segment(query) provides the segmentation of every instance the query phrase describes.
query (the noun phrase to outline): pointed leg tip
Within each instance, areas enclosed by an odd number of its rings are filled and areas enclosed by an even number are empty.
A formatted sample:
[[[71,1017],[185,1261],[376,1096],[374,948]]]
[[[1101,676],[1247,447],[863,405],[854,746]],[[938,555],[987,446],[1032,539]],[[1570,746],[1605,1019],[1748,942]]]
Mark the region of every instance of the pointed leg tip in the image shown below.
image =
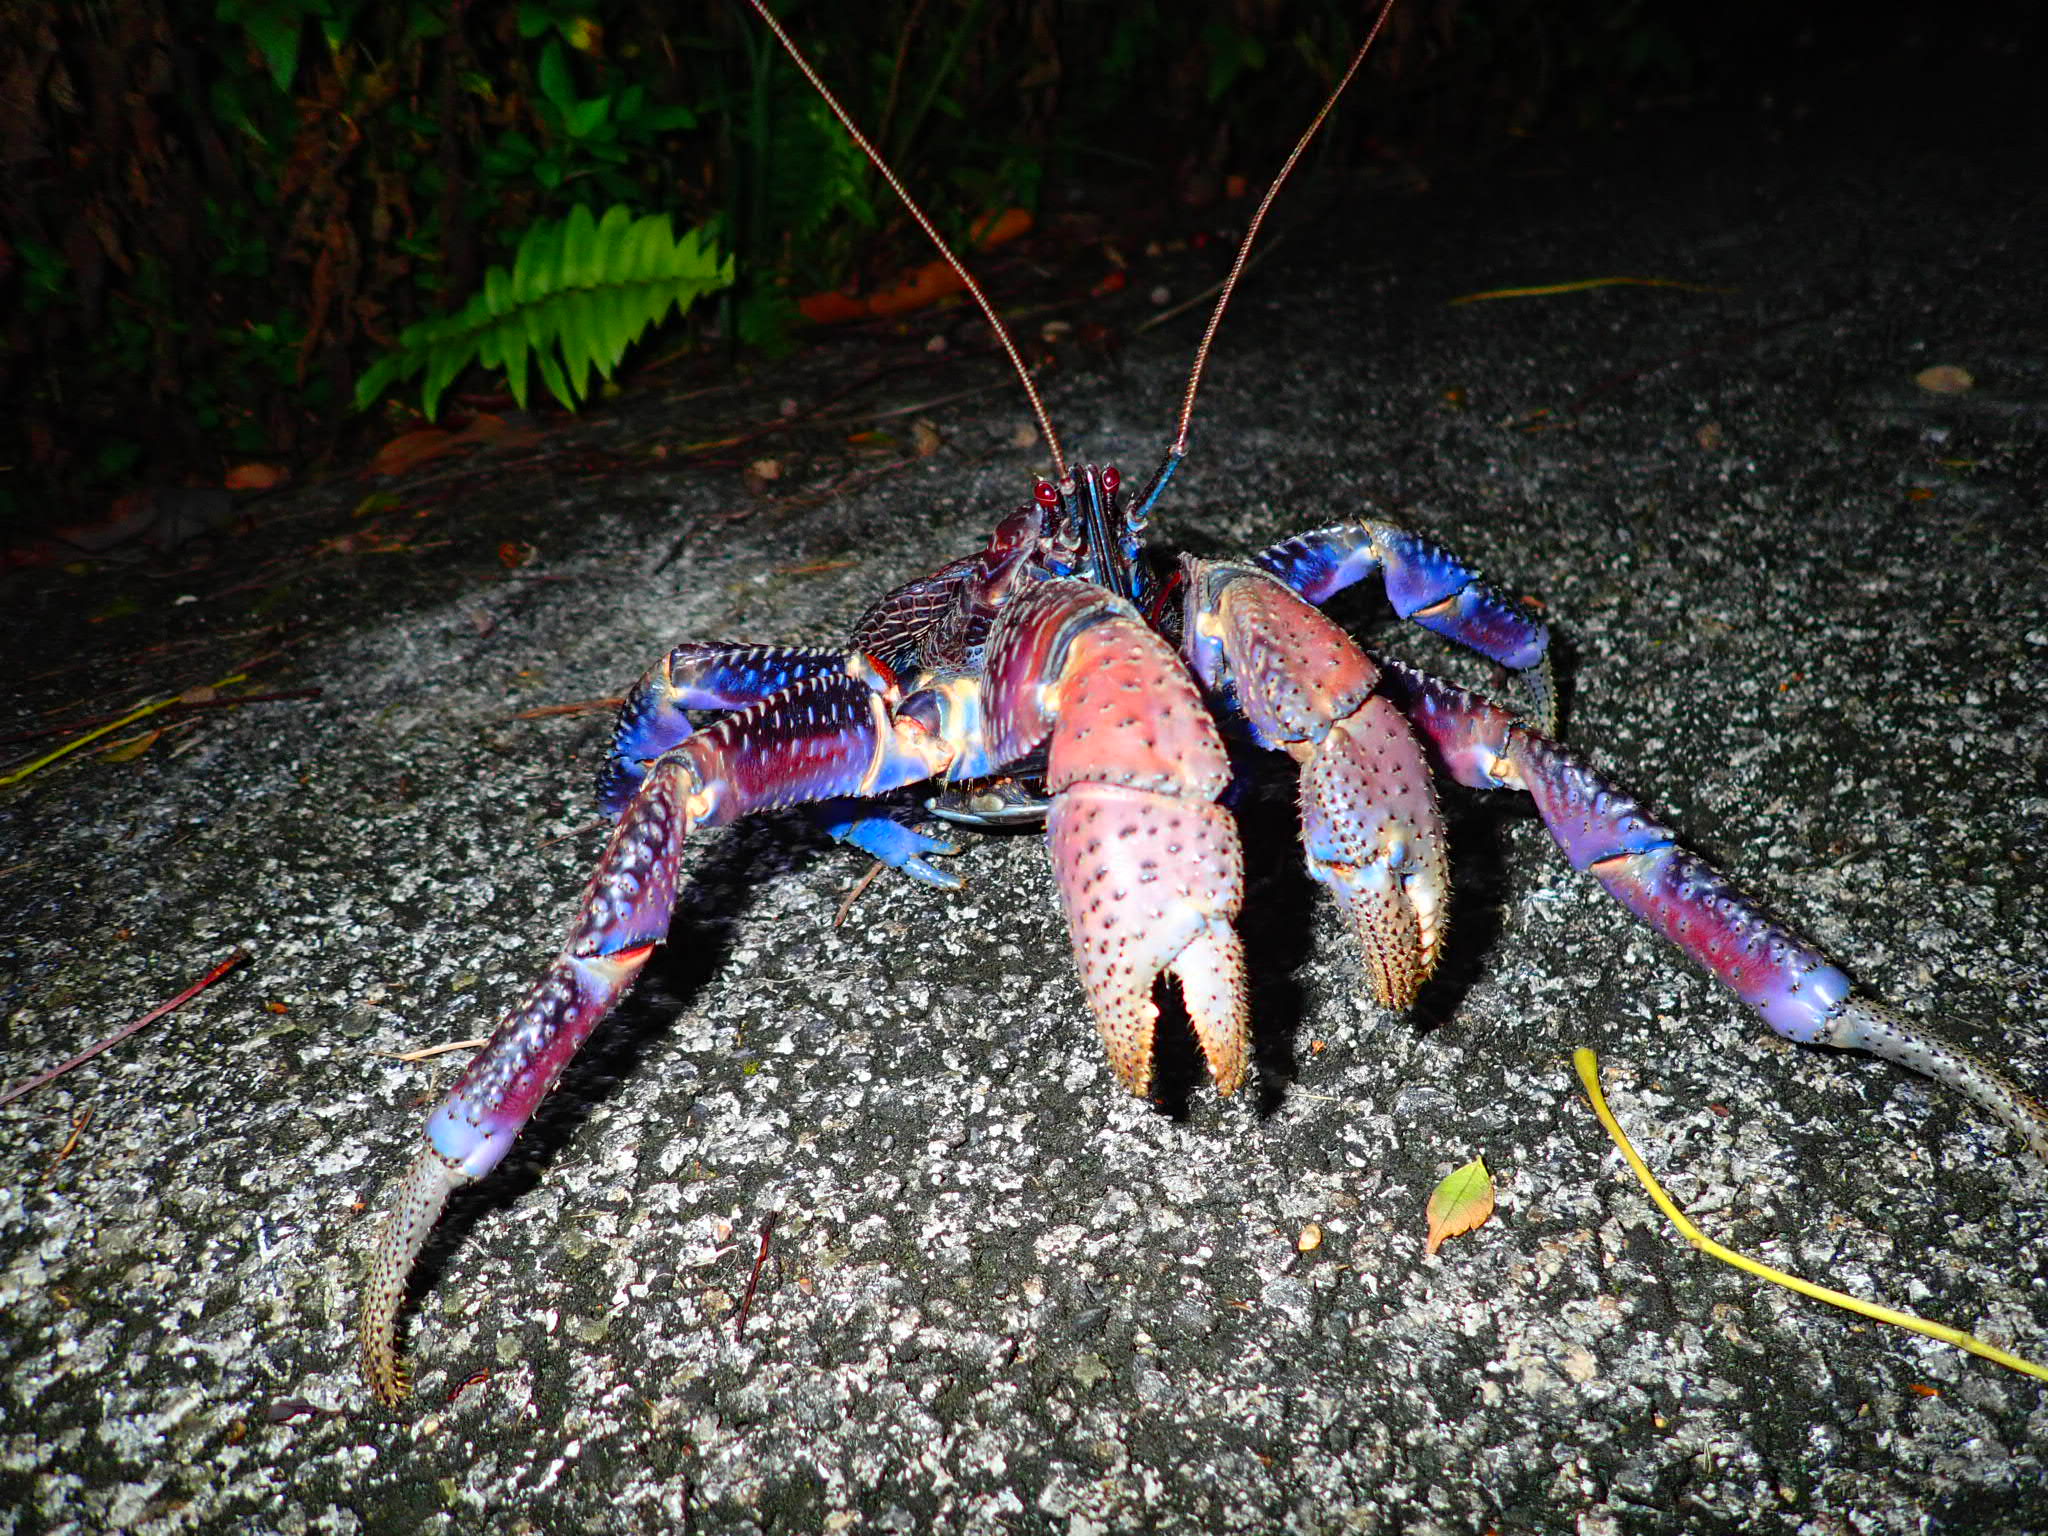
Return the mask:
[[[1395,1014],[1405,1013],[1412,1006],[1420,986],[1403,986],[1392,982],[1375,971],[1368,974],[1369,989],[1374,1002],[1382,1009]]]
[[[921,858],[910,860],[904,867],[904,872],[924,883],[948,892],[957,892],[965,888],[964,878],[939,866],[931,865]],[[954,851],[949,844],[942,851],[949,854]]]
[[[1132,1095],[1141,1098],[1148,1097],[1153,1074],[1153,1063],[1149,1032],[1143,1042],[1113,1038],[1105,1029],[1104,1042],[1109,1062],[1119,1083]]]
[[[362,1366],[364,1379],[373,1397],[382,1407],[393,1408],[400,1406],[410,1394],[412,1384],[409,1371],[402,1362],[387,1353],[380,1357],[373,1353],[373,1346],[366,1342]]]
[[[1405,1013],[1411,1008],[1433,969],[1433,955],[1426,960],[1411,946],[1397,943],[1391,947],[1382,942],[1388,935],[1381,932],[1366,932],[1362,926],[1357,930],[1356,937],[1365,961],[1366,980],[1374,999],[1380,1007],[1394,1013]]]
[[[397,1348],[398,1324],[411,1271],[451,1193],[472,1180],[429,1145],[423,1146],[399,1187],[398,1198],[382,1228],[363,1299],[359,1323],[362,1375],[374,1398],[387,1408],[402,1402],[410,1390],[410,1373]]]
[[[1889,1007],[1862,997],[1852,997],[1834,1016],[1822,1038],[1830,1045],[1869,1052],[1954,1087],[2019,1136],[2037,1163],[2048,1170],[2048,1107],[1979,1057],[1925,1030]]]

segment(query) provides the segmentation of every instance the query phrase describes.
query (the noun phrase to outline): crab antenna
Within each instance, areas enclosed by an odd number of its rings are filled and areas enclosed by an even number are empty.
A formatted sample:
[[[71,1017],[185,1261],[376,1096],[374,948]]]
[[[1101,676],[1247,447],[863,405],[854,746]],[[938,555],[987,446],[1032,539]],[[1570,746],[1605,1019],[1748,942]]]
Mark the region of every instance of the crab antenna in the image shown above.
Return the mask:
[[[861,151],[866,155],[946,262],[961,279],[1019,377],[1052,456],[1058,480],[1066,483],[1071,477],[1052,422],[1022,356],[990,300],[959,258],[953,253],[935,225],[858,126],[762,0],[748,0],[752,6]]]
[[[1195,400],[1209,351],[1267,212],[1297,162],[1351,82],[1382,31],[1393,8],[1394,0],[1385,0],[1374,23],[1343,76],[1299,139],[1266,191],[1246,230],[1197,350],[1184,398],[1169,463],[1185,456]]]

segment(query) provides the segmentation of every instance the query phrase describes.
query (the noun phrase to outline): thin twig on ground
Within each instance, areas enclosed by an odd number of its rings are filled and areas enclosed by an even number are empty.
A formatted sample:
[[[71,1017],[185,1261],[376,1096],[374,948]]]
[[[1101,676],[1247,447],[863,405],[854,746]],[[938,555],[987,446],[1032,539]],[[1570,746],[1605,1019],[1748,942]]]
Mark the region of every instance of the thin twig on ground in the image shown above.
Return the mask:
[[[239,948],[198,981],[173,998],[62,1063],[0,1094],[0,1107],[10,1103],[41,1087],[130,1037],[157,1020],[174,1011],[249,958],[248,953]]]

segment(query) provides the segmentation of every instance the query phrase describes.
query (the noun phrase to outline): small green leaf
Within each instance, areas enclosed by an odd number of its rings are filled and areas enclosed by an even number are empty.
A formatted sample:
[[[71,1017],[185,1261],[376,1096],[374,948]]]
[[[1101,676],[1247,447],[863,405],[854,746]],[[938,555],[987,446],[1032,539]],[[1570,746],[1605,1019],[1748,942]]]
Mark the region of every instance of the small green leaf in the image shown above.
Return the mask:
[[[578,102],[564,109],[565,128],[570,137],[580,139],[591,137],[608,121],[612,107],[612,98],[607,95]]]
[[[468,363],[471,351],[456,340],[442,340],[433,345],[427,358],[427,375],[423,385],[423,412],[430,421],[434,418],[440,397]]]
[[[295,5],[286,4],[277,6],[253,6],[242,12],[241,19],[250,41],[263,57],[276,87],[282,93],[288,93],[295,74],[303,24],[307,11]]]
[[[567,405],[576,404],[576,398],[572,392],[552,349],[536,349],[533,355],[544,381],[555,399]]]
[[[629,209],[624,204],[617,204],[606,211],[596,228],[596,248],[603,253],[620,253],[624,248],[624,243],[635,222]],[[616,262],[607,262],[616,270]]]
[[[571,211],[563,227],[558,285],[568,289],[580,289],[591,284],[596,260],[595,243],[595,222],[588,205],[578,204]]]
[[[359,376],[354,393],[354,406],[357,411],[368,409],[389,387],[417,370],[417,362],[408,367],[409,355],[403,352],[397,352],[378,359]]]
[[[653,108],[638,114],[638,121],[650,132],[667,132],[686,131],[697,127],[697,115],[684,106],[665,106]]]
[[[570,74],[561,42],[557,39],[551,39],[544,49],[538,71],[538,82],[544,97],[566,115],[575,107],[577,101],[573,80]]]
[[[528,351],[527,336],[524,326],[515,324],[497,327],[496,334],[499,340],[500,363],[516,403],[524,410],[526,403],[527,359]]]
[[[1425,1251],[1433,1255],[1446,1239],[1475,1230],[1493,1215],[1495,1208],[1495,1187],[1481,1157],[1475,1159],[1443,1178],[1429,1198],[1426,1208],[1428,1228]]]

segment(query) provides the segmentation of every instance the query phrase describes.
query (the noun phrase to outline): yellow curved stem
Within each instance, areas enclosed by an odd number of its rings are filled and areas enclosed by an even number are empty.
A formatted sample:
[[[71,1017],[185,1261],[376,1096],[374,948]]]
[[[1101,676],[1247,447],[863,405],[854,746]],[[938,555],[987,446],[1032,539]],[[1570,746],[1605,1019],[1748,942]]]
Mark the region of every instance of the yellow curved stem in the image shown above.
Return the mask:
[[[2048,1369],[1986,1343],[1962,1331],[1806,1281],[1731,1250],[1704,1235],[1676,1206],[1631,1144],[1607,1105],[1599,1083],[1597,1059],[1589,1048],[1575,1050],[1573,1063],[1595,1112],[1657,1206],[1686,1239],[1698,1249],[1730,1265],[1797,1292],[1884,1323],[1904,1328],[1958,1347],[2017,1372],[2048,1381]]]

